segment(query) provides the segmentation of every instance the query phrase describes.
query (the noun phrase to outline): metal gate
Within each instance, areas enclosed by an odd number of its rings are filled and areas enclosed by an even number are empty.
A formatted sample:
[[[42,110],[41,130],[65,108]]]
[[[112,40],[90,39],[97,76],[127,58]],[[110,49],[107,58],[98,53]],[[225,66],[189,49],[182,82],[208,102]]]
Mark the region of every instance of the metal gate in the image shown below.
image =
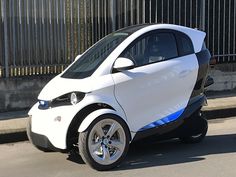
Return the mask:
[[[0,77],[14,77],[35,75],[52,74],[60,73],[68,64],[72,62],[75,56],[83,52],[90,46],[107,34],[126,26],[143,23],[167,23],[178,24],[194,28],[198,28],[206,31],[207,35],[206,42],[208,47],[213,55],[217,56],[218,63],[231,62],[236,62],[235,52],[236,30],[236,1],[232,0],[0,0],[0,67]]]

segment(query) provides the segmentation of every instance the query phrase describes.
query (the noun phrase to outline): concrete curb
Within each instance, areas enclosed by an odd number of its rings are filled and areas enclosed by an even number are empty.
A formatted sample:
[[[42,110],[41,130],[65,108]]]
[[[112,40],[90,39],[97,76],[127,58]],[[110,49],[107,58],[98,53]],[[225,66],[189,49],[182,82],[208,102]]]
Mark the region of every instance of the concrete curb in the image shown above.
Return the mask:
[[[26,133],[27,117],[23,118],[19,118],[11,119],[1,120],[0,123],[0,144],[8,143],[12,143],[22,141],[28,140]]]
[[[203,111],[207,119],[209,120],[221,118],[225,118],[232,117],[236,116],[236,107],[230,107],[232,108],[227,108],[215,110],[205,110]]]
[[[24,141],[28,140],[27,136],[26,131],[21,131],[23,132],[10,133],[4,134],[0,134],[0,144],[12,143],[21,142],[19,141]]]

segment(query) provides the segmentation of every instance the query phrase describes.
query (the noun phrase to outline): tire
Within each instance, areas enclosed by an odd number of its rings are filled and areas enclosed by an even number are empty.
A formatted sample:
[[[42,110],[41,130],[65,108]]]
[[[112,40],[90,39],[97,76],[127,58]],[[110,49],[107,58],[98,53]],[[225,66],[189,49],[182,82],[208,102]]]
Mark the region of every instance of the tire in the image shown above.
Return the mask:
[[[208,125],[207,121],[204,117],[204,116],[200,111],[197,115],[193,115],[198,117],[195,118],[200,119],[199,121],[201,121],[201,131],[200,133],[189,136],[184,136],[178,138],[184,143],[189,144],[191,144],[198,143],[202,141],[205,137],[207,133],[208,129]]]
[[[81,156],[85,163],[89,165],[93,168],[99,171],[109,170],[119,165],[125,157],[128,151],[130,138],[130,133],[128,128],[126,124],[118,116],[111,114],[106,114],[101,116],[100,116],[88,127],[86,131],[80,133],[78,142],[79,146],[79,151]]]
[[[31,131],[31,120],[29,117],[26,127],[26,131],[29,142],[35,146],[33,147],[35,147],[39,150],[45,152],[54,152],[52,150],[45,148],[37,146],[33,143],[30,133]]]

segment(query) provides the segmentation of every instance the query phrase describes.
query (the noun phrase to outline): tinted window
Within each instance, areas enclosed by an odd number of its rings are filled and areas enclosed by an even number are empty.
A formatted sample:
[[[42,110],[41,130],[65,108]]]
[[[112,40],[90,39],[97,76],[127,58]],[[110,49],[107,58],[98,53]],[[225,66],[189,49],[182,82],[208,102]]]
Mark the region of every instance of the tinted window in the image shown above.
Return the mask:
[[[193,46],[190,38],[183,34],[178,34],[177,37],[178,44],[179,50],[179,54],[182,56],[194,53]]]
[[[171,33],[152,33],[150,34],[145,36],[135,41],[121,56],[124,57],[129,58],[134,60],[137,66],[139,66],[151,63],[165,60],[173,58],[178,56],[177,48],[175,38],[173,34]]]
[[[81,79],[90,76],[115,48],[125,39],[130,35],[128,33],[120,32],[116,32],[109,35],[98,42],[84,54],[60,77],[69,78],[74,78]]]

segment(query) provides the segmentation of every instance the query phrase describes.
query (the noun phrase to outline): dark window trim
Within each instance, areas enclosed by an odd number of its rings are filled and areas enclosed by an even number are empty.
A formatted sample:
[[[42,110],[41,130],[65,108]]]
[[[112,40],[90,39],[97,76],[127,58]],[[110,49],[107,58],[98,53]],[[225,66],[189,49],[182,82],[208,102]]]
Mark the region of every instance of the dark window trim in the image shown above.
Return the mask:
[[[186,34],[182,32],[178,31],[174,31],[174,33],[176,40],[178,51],[179,57],[190,55],[194,54],[195,53],[193,44],[191,38]],[[180,50],[181,50],[180,44],[179,43],[181,42],[178,42],[178,38],[180,38],[183,37],[190,41],[192,52],[187,54],[181,54]]]
[[[121,54],[120,54],[118,58],[124,53],[128,50],[133,47],[134,43],[137,43],[135,42],[151,34],[160,33],[158,34],[163,33],[168,33],[172,34],[175,40],[175,42],[177,49],[177,56],[170,58],[160,61],[158,61],[154,62],[141,65],[137,66],[136,66],[130,70],[141,67],[148,65],[157,63],[167,61],[175,58],[180,57],[179,53],[177,40],[175,35],[176,34],[174,33],[179,31],[168,29],[159,29],[157,30],[153,30],[142,35],[137,38],[128,45],[125,50],[123,50]]]

